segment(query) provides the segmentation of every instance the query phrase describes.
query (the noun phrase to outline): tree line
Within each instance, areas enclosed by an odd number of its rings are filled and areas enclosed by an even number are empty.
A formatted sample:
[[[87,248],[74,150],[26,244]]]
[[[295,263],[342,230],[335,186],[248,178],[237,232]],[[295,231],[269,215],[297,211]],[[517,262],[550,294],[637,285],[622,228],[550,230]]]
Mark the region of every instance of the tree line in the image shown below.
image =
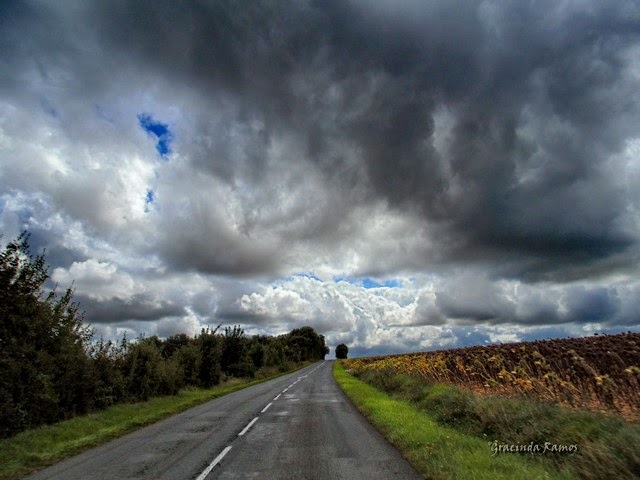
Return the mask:
[[[45,294],[44,286],[49,276],[43,255],[34,256],[29,252],[28,235],[24,233],[15,240],[8,243],[0,254],[0,439],[26,429],[106,408],[117,403],[145,400],[158,395],[171,395],[186,387],[209,388],[230,377],[251,377],[271,371],[285,371],[302,362],[322,359],[329,352],[323,336],[318,334],[310,327],[301,327],[281,336],[246,335],[240,326],[207,328],[194,337],[179,333],[164,339],[154,336],[128,340],[125,335],[117,342],[94,339],[94,331],[84,323],[84,314],[73,300],[73,290],[69,287],[61,296],[54,290]]]

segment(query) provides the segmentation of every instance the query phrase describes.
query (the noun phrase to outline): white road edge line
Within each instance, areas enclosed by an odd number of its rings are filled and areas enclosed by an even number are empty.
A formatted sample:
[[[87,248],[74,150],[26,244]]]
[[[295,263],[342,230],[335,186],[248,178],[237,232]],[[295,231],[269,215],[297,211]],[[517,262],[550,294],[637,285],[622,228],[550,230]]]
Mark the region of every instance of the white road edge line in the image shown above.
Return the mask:
[[[251,427],[258,419],[260,417],[255,417],[238,435],[239,436],[243,436]]]
[[[278,394],[273,400],[275,401],[276,400],[282,395],[280,394]]]
[[[273,404],[271,403],[267,404],[262,410],[261,413],[263,413]]]
[[[230,451],[232,447],[231,446],[227,446],[211,463],[196,479],[197,480],[204,480],[215,466],[219,463],[226,454]]]

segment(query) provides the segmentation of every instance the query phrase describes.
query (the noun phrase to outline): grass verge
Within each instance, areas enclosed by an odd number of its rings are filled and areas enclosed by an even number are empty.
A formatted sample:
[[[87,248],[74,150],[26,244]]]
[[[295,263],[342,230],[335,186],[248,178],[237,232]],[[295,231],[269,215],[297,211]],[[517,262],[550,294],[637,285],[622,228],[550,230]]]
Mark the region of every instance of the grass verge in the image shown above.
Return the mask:
[[[507,453],[492,454],[491,442],[440,424],[426,413],[407,401],[394,398],[387,394],[348,374],[337,360],[334,364],[334,376],[342,389],[354,404],[383,435],[401,452],[420,474],[426,478],[436,480],[463,479],[484,480],[503,479],[507,480],[524,479],[572,479],[577,477],[569,468],[559,470],[550,465],[545,465],[526,456]]]
[[[304,367],[306,364],[294,369],[255,380],[231,379],[210,389],[185,389],[174,396],[155,397],[146,402],[116,405],[102,411],[22,432],[11,438],[0,440],[0,480],[15,480],[35,471],[135,430],[208,401],[233,392],[286,374]]]
[[[572,469],[582,480],[597,480],[613,478],[640,478],[640,424],[626,421],[622,417],[586,410],[574,410],[555,404],[521,396],[511,397],[478,394],[457,386],[429,383],[416,376],[398,374],[388,371],[365,370],[354,375],[358,378],[400,400],[405,400],[419,410],[425,412],[440,425],[486,440],[494,440],[502,445],[540,445],[542,450],[545,444],[575,446],[575,451],[571,454],[548,451],[528,457],[546,465],[551,465],[558,469]]]

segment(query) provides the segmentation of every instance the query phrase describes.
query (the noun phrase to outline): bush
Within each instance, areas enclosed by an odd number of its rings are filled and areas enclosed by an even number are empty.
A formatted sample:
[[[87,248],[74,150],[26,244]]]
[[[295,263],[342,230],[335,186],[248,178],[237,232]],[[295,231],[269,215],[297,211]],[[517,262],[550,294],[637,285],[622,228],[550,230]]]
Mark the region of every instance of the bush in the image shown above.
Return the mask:
[[[439,423],[457,428],[473,429],[480,421],[475,410],[475,403],[473,395],[467,391],[439,385],[432,387],[425,397],[418,401],[418,405],[423,409],[433,414]]]

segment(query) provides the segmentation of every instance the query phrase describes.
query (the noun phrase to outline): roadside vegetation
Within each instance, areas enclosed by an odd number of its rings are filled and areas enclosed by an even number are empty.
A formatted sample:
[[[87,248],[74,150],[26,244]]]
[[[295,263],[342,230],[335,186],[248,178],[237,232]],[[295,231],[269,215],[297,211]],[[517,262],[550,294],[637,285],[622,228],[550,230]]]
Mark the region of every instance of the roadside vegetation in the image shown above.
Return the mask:
[[[47,425],[24,431],[10,438],[0,440],[0,480],[16,480],[34,471],[55,463],[65,458],[123,435],[138,428],[155,422],[210,400],[288,373],[272,371],[269,376],[264,369],[260,379],[245,379],[231,378],[218,385],[208,389],[190,387],[182,390],[176,395],[156,397],[144,402],[131,403],[115,405],[99,412],[77,417],[51,425]]]
[[[28,236],[24,234],[8,243],[0,253],[0,438],[7,438],[26,430],[106,409],[119,404],[146,401],[158,396],[179,394],[183,389],[203,388],[208,389],[234,378],[262,378],[277,372],[289,371],[305,362],[323,359],[328,352],[323,336],[318,334],[310,327],[302,327],[280,336],[246,336],[241,326],[206,329],[194,337],[179,333],[166,339],[141,337],[132,341],[124,337],[118,342],[95,339],[92,330],[85,324],[83,314],[73,299],[73,290],[69,288],[60,296],[55,290],[46,292],[45,286],[49,276],[43,255],[34,256],[29,252]]]
[[[340,360],[334,363],[334,375],[339,385],[365,417],[401,452],[420,474],[429,479],[438,480],[470,479],[479,480],[497,480],[575,479],[575,475],[566,469],[562,471],[519,455],[509,454],[493,455],[489,441],[484,438],[479,438],[463,431],[437,422],[430,414],[413,403],[402,398],[400,394],[390,394],[376,388],[346,372]]]
[[[590,480],[616,478],[640,478],[640,424],[628,421],[620,416],[566,407],[553,402],[518,396],[502,396],[482,394],[454,385],[428,381],[420,375],[401,373],[391,368],[362,368],[367,359],[353,359],[336,364],[336,378],[356,405],[405,455],[424,476],[435,479],[474,478],[577,478]]]

